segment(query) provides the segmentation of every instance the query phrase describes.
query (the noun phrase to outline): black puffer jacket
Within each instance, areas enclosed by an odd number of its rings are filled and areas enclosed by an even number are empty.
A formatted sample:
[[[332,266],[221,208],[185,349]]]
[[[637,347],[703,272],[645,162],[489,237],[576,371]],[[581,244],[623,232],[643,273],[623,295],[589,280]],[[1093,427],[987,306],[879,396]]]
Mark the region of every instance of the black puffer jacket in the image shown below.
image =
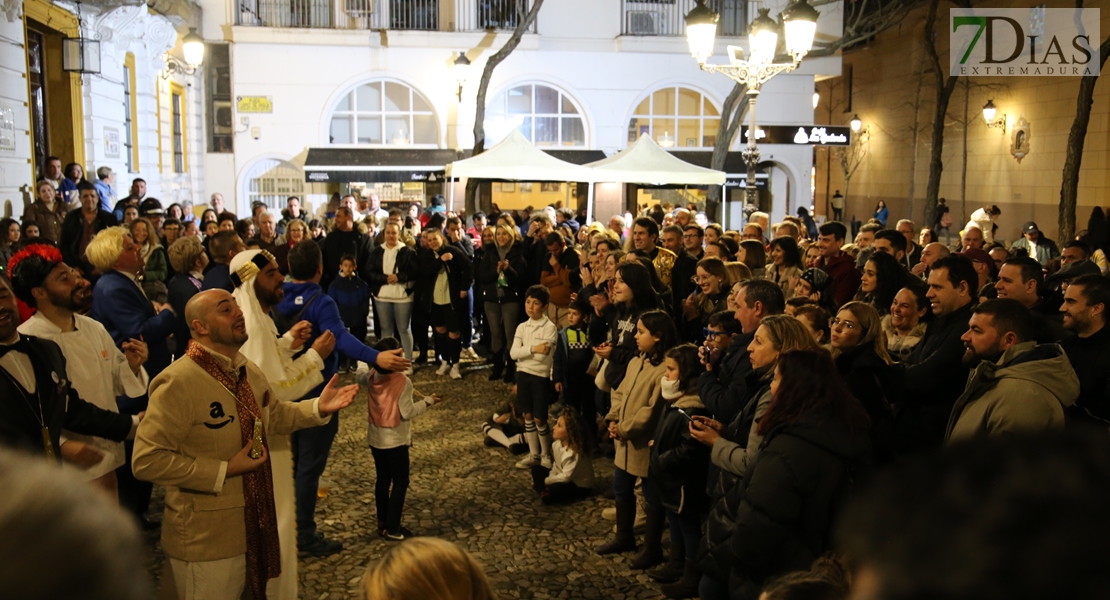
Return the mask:
[[[448,281],[452,303],[460,300],[460,292],[469,290],[472,283],[472,268],[469,258],[457,248],[449,245],[443,245],[438,252],[427,247],[418,251],[419,275],[421,283],[419,287],[418,308],[425,311],[431,311],[434,301],[434,290],[436,281],[440,272],[446,269],[448,276]],[[444,262],[439,256],[449,253],[453,256],[450,261]]]
[[[845,488],[847,468],[869,463],[870,446],[866,430],[854,434],[842,420],[814,414],[807,416],[802,423],[778,427],[765,436],[759,453],[743,481],[725,498],[730,507],[735,507],[735,523],[728,544],[730,562],[729,587],[732,600],[756,600],[765,581],[778,574],[807,569],[811,563],[829,549],[830,531]]]
[[[699,395],[710,414],[717,420],[723,423],[729,423],[740,413],[747,395],[747,387],[745,379],[752,369],[747,349],[754,337],[754,331],[749,334],[735,334],[726,354],[714,368],[700,376],[698,385]]]
[[[893,457],[894,449],[894,425],[891,404],[901,398],[901,389],[900,378],[895,376],[895,368],[883,361],[870,346],[864,347],[860,346],[840,354],[835,361],[838,372],[855,398],[861,402],[871,419],[871,443],[877,463],[885,463]]]
[[[495,247],[483,248],[483,256],[477,266],[477,281],[481,284],[482,294],[482,301],[503,304],[516,302],[520,304],[523,281],[527,266],[519,243],[513,243],[506,255],[509,265],[505,272],[508,285],[499,289],[497,283],[499,274],[497,266],[501,258]]]
[[[399,246],[393,272],[385,273],[383,269],[385,245],[377,246],[371,253],[368,261],[362,270],[362,276],[364,280],[368,281],[371,294],[375,297],[379,295],[382,286],[387,284],[388,275],[397,274],[398,282],[403,284],[416,281],[419,273],[416,251],[398,241]],[[409,286],[409,295],[413,293],[413,286]]]
[[[684,395],[671,403],[666,403],[653,438],[648,483],[656,487],[666,509],[682,514],[701,514],[707,510],[708,499],[705,492],[710,448],[690,437],[689,420],[679,412],[680,408],[689,416],[708,416],[698,396]]]

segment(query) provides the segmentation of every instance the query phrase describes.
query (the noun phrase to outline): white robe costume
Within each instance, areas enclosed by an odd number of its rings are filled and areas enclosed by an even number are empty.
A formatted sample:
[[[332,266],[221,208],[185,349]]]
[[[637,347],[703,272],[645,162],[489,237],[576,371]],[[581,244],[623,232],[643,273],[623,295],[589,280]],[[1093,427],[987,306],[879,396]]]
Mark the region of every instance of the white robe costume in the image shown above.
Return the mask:
[[[277,328],[270,316],[263,312],[254,288],[255,276],[259,270],[258,263],[266,264],[265,258],[274,261],[272,256],[260,250],[247,250],[236,255],[230,263],[230,270],[241,283],[232,292],[245,317],[248,339],[239,352],[260,367],[280,400],[293,401],[303,397],[323,381],[324,361],[315,350],[310,349],[294,361],[292,355],[304,348],[292,349],[293,337],[289,334],[279,337]],[[268,600],[294,600],[298,599],[297,548],[294,482],[290,436],[270,433],[268,437],[281,555],[281,576],[267,585]]]

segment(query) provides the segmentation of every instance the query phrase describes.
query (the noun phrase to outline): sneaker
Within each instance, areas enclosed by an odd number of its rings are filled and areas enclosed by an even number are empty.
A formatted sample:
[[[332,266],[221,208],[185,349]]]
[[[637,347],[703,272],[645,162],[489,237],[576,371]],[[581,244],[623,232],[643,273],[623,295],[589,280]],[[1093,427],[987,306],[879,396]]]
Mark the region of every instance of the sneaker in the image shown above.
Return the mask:
[[[542,456],[540,462],[542,468],[550,470],[553,466],[553,459],[549,456]]]
[[[462,379],[462,376],[460,370],[459,364],[455,363],[457,364],[452,365],[450,369],[450,378],[456,380]]]
[[[410,367],[406,369],[403,373],[404,375],[408,376],[412,376],[414,372],[413,373],[413,369],[410,365]]]
[[[532,466],[540,464],[540,459],[536,457],[529,454],[525,456],[519,461],[515,464],[515,468],[523,470],[530,470]]]
[[[316,533],[313,539],[306,544],[298,544],[298,558],[313,557],[322,557],[331,555],[339,552],[343,550],[343,545],[341,542],[324,538],[322,534]]]
[[[616,519],[616,507],[610,507],[603,509],[602,514],[602,518],[606,520],[615,521]]]
[[[474,360],[478,360],[479,356],[476,352],[471,346],[467,348],[463,348],[461,352],[462,356],[466,358]]]
[[[383,529],[382,537],[388,541],[402,541],[409,538],[415,537],[414,533],[402,526],[396,532],[391,532]]]
[[[451,367],[447,362],[443,362],[437,370],[435,375],[443,376],[447,374]]]

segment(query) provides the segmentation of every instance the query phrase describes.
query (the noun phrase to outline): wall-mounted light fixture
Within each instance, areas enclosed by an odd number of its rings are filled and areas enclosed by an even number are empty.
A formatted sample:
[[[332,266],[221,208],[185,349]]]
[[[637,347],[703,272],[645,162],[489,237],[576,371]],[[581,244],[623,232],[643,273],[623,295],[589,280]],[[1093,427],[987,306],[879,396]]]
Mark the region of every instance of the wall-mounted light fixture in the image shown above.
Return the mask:
[[[997,116],[997,109],[990,98],[987,103],[983,108],[983,113],[984,119],[988,128],[997,128],[1001,129],[1001,133],[1005,136],[1007,115],[1003,114]]]
[[[69,72],[96,74],[101,73],[101,58],[99,41],[82,37],[66,38],[62,40],[63,58],[63,70]],[[77,3],[79,37],[82,26],[81,11],[81,4]]]
[[[190,27],[190,32],[182,38],[185,61],[181,61],[167,53],[163,57],[167,67],[161,72],[164,80],[177,73],[190,75],[195,73],[197,68],[203,61],[205,53],[205,46],[203,38],[196,32],[196,28]]]
[[[815,89],[812,99],[812,105],[815,110],[818,106],[820,101],[820,96],[819,92]]]
[[[460,102],[464,86],[469,79],[471,70],[471,62],[466,56],[465,52],[459,52],[459,55],[454,62],[453,74],[458,84],[457,97]]]
[[[862,126],[862,122],[858,116],[858,114],[854,114],[852,119],[850,122],[851,131],[855,132],[859,132]]]

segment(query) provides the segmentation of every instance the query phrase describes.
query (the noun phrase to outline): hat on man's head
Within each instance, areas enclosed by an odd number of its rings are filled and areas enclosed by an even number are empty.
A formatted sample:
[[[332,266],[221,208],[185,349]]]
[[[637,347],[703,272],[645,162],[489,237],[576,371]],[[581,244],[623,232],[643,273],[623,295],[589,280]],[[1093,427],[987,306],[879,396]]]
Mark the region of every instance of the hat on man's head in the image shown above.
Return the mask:
[[[164,215],[164,211],[161,202],[154,198],[146,198],[140,203],[139,210],[140,216],[159,216]]]
[[[252,249],[240,252],[233,257],[229,265],[230,278],[237,289],[254,277],[271,262],[276,262],[276,258],[269,251]]]
[[[969,248],[955,254],[964,257],[974,262],[979,262],[987,265],[993,278],[995,274],[996,266],[994,261],[991,257],[988,252],[978,248]]]
[[[1023,233],[1028,233],[1039,232],[1039,229],[1036,223],[1032,221],[1029,221],[1024,224],[1022,228]]]

